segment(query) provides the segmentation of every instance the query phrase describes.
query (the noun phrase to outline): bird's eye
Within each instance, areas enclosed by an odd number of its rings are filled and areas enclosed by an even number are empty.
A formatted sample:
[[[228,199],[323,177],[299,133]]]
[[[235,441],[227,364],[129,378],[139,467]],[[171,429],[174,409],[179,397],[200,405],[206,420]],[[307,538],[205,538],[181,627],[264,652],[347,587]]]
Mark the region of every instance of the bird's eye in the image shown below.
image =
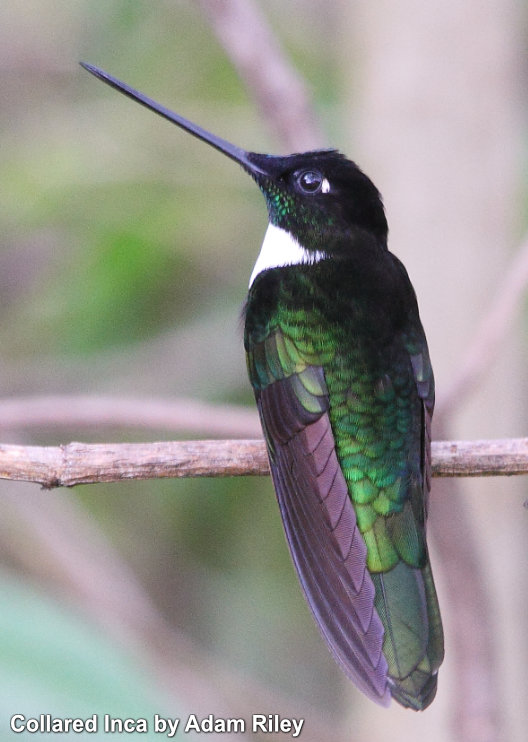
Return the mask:
[[[322,174],[318,171],[314,170],[305,170],[296,174],[296,183],[300,191],[307,194],[317,194],[322,188],[324,179]]]

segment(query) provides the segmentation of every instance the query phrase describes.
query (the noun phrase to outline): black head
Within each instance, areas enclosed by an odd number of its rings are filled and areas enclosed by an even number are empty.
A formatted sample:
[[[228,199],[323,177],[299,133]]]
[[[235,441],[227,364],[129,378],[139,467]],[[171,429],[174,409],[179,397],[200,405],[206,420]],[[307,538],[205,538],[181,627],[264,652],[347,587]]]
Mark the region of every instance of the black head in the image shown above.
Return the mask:
[[[320,150],[281,157],[249,153],[248,158],[257,166],[259,173],[252,174],[266,197],[271,222],[293,233],[306,248],[315,250],[323,248],[329,252],[339,252],[350,247],[356,239],[373,239],[379,246],[386,247],[388,228],[380,193],[372,182],[355,163],[336,150]]]
[[[166,118],[236,161],[255,179],[266,199],[271,223],[292,233],[305,248],[316,251],[321,249],[330,254],[343,254],[359,241],[370,243],[386,249],[387,224],[380,194],[372,182],[356,165],[336,150],[322,150],[285,156],[275,156],[248,152],[205,130],[166,108],[105,72],[91,65],[81,63],[84,68],[109,85]]]

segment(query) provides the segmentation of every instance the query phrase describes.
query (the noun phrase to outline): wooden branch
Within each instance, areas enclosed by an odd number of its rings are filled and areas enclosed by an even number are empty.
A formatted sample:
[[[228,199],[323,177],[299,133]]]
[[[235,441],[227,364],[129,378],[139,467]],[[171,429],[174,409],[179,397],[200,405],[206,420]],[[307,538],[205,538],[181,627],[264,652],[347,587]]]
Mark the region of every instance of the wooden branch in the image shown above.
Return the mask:
[[[436,441],[432,443],[432,460],[433,476],[442,477],[471,477],[528,474],[528,438],[524,438],[468,441]]]
[[[47,488],[104,482],[115,482],[124,480],[190,477],[218,477],[256,475],[265,475],[269,472],[263,440],[210,440],[206,441],[180,441],[139,443],[93,444],[74,442],[58,447],[29,447],[14,445],[0,445],[0,478],[36,482]]]
[[[115,482],[124,480],[193,477],[225,477],[229,476],[268,475],[269,471],[264,442],[260,440],[206,440],[202,441],[178,441],[124,444],[93,444],[74,442],[59,447],[39,447],[12,445],[0,445],[0,478],[38,483],[47,488],[104,482]],[[441,477],[510,475],[528,473],[528,438],[473,441],[445,441],[433,442],[433,475]]]

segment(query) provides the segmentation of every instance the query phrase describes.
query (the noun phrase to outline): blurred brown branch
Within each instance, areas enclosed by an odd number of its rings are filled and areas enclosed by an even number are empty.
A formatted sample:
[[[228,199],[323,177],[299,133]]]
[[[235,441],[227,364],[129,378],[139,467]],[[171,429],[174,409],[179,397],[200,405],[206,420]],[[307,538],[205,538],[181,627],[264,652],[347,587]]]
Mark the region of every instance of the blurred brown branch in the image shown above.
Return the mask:
[[[11,488],[2,493],[4,516],[0,521],[0,550],[27,576],[59,598],[68,600],[73,606],[88,616],[119,645],[133,651],[146,667],[152,669],[159,683],[161,696],[172,698],[179,704],[183,698],[190,709],[203,716],[210,714],[249,717],[258,708],[282,708],[286,712],[306,719],[302,740],[317,742],[329,734],[337,742],[350,741],[350,737],[340,733],[336,720],[281,692],[280,698],[266,682],[228,667],[212,652],[207,651],[166,619],[134,572],[76,500],[59,492],[49,493],[43,499],[38,492],[25,490],[22,497]],[[231,742],[235,741],[235,733],[226,733],[221,739]],[[278,742],[280,735],[270,734],[265,737],[270,742]],[[236,740],[247,740],[248,736],[236,733]]]
[[[38,483],[47,488],[84,484],[138,479],[267,475],[269,471],[264,442],[260,440],[206,440],[202,441],[153,442],[149,443],[93,444],[74,442],[58,447],[44,447],[9,445],[0,445],[0,478]],[[441,441],[433,443],[433,474],[440,477],[510,475],[528,473],[528,438],[480,441]]]
[[[147,428],[153,430],[179,431],[196,435],[226,438],[247,437],[260,437],[261,430],[256,409],[245,408],[241,405],[213,404],[186,398],[121,398],[106,396],[67,395],[17,397],[0,399],[0,430],[34,427],[66,426],[79,427]]]
[[[318,126],[306,84],[286,57],[260,8],[251,0],[199,0],[202,8],[218,38],[250,92],[254,97],[265,119],[284,144],[291,150],[303,151],[323,146],[326,140]]]

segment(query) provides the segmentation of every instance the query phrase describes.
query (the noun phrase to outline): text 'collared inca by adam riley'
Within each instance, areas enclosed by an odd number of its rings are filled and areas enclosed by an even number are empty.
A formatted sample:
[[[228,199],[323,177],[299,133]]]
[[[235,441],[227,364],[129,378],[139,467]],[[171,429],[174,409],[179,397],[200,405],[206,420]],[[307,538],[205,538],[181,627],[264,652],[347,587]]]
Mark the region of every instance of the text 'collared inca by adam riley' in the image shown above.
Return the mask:
[[[150,722],[145,718],[119,718],[106,714],[100,719],[96,713],[87,718],[62,718],[47,714],[42,714],[38,717],[29,718],[21,714],[14,714],[10,720],[10,727],[13,732],[64,734],[69,732],[80,733],[96,733],[101,730],[106,733],[145,733],[151,730],[168,738],[174,738],[178,732],[187,733],[194,731],[200,733],[233,733],[250,731],[254,732],[284,734],[296,739],[300,734],[304,723],[304,719],[282,717],[278,714],[252,714],[250,725],[244,718],[235,718],[215,717],[213,713],[201,718],[191,713],[184,722],[179,718],[164,717],[156,713]]]

